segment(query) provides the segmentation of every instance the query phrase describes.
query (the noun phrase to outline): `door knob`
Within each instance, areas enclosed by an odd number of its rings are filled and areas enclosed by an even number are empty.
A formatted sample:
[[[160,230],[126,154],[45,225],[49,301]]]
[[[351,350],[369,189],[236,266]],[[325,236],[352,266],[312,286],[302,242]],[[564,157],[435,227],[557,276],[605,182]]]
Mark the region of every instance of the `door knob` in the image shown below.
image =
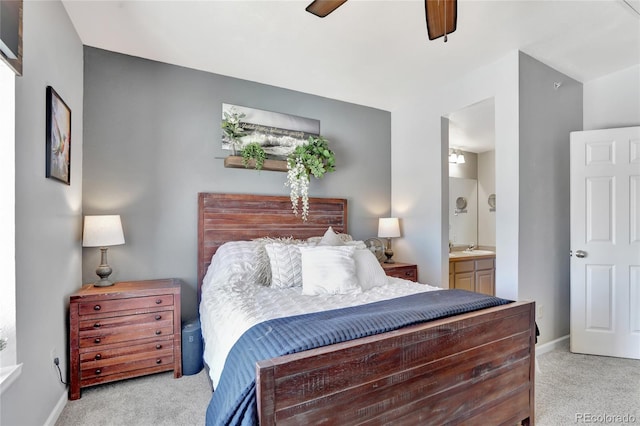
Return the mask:
[[[577,250],[576,253],[576,257],[581,258],[585,258],[587,256],[587,252],[581,250]]]

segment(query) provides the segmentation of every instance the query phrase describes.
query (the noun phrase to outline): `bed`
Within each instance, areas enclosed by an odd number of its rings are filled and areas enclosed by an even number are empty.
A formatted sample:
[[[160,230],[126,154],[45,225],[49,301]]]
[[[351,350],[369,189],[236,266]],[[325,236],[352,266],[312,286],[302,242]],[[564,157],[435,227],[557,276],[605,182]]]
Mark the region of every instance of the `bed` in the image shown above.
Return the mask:
[[[284,424],[473,424],[534,424],[535,307],[533,302],[515,302],[409,326],[391,331],[258,361],[255,365],[255,395],[257,417],[260,425]],[[329,226],[337,233],[347,234],[347,201],[339,198],[310,198],[310,220],[303,222],[291,213],[290,198],[281,196],[200,193],[198,199],[198,294],[214,253],[227,242],[265,237],[306,239],[323,235]],[[205,340],[205,347],[215,344]],[[449,292],[443,289],[432,294]]]

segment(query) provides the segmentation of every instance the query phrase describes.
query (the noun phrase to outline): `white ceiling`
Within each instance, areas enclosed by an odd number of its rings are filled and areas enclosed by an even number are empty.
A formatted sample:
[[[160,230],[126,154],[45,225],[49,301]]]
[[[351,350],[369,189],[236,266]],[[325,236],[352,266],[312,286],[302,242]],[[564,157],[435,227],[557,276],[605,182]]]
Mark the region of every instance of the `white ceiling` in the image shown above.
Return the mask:
[[[441,40],[427,41],[423,0],[391,1],[350,0],[325,19],[318,18],[303,10],[310,0],[272,1],[129,1],[63,0],[64,5],[82,41],[86,45],[360,104],[392,111],[410,97],[425,95],[432,86],[443,84],[504,56],[507,52],[518,49],[578,80],[584,82],[640,63],[640,15],[627,4],[634,4],[640,11],[639,0],[559,0],[512,1],[459,0],[457,31],[450,35],[447,44]]]
[[[432,87],[446,83],[518,49],[579,81],[584,82],[640,63],[640,0],[492,0],[458,0],[458,30],[449,36],[449,42],[427,40],[423,0],[350,0],[327,18],[320,19],[303,10],[311,0],[262,1],[130,1],[62,0],[83,43],[90,46],[318,95],[392,111],[397,106],[416,96],[424,96]],[[450,146],[473,152],[492,150],[495,138],[493,101],[489,100],[450,114]]]
[[[495,103],[493,98],[491,98],[466,107],[458,111],[449,114],[449,148],[477,153],[481,153],[495,149]]]

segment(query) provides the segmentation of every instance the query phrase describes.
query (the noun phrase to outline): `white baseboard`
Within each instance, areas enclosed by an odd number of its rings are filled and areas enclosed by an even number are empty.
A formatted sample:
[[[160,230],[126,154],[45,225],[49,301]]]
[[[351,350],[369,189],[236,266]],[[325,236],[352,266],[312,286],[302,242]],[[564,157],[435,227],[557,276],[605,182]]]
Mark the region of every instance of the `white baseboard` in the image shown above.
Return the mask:
[[[56,422],[63,410],[67,403],[67,391],[66,389],[61,395],[57,403],[47,419],[43,426],[54,426]]]
[[[566,335],[564,336],[549,342],[543,344],[537,345],[535,349],[536,353],[536,356],[541,355],[555,349],[559,348],[564,345],[566,341],[570,338],[570,335]]]

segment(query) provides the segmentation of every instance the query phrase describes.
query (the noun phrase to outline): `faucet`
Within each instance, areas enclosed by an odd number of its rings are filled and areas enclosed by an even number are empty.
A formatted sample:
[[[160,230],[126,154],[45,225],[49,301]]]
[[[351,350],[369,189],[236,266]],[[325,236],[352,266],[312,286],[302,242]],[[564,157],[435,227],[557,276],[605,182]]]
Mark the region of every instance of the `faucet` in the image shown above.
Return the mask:
[[[473,251],[475,248],[475,244],[476,243],[472,242],[468,245],[468,251]]]
[[[450,254],[453,248],[453,244],[451,240],[449,240],[449,252]]]

